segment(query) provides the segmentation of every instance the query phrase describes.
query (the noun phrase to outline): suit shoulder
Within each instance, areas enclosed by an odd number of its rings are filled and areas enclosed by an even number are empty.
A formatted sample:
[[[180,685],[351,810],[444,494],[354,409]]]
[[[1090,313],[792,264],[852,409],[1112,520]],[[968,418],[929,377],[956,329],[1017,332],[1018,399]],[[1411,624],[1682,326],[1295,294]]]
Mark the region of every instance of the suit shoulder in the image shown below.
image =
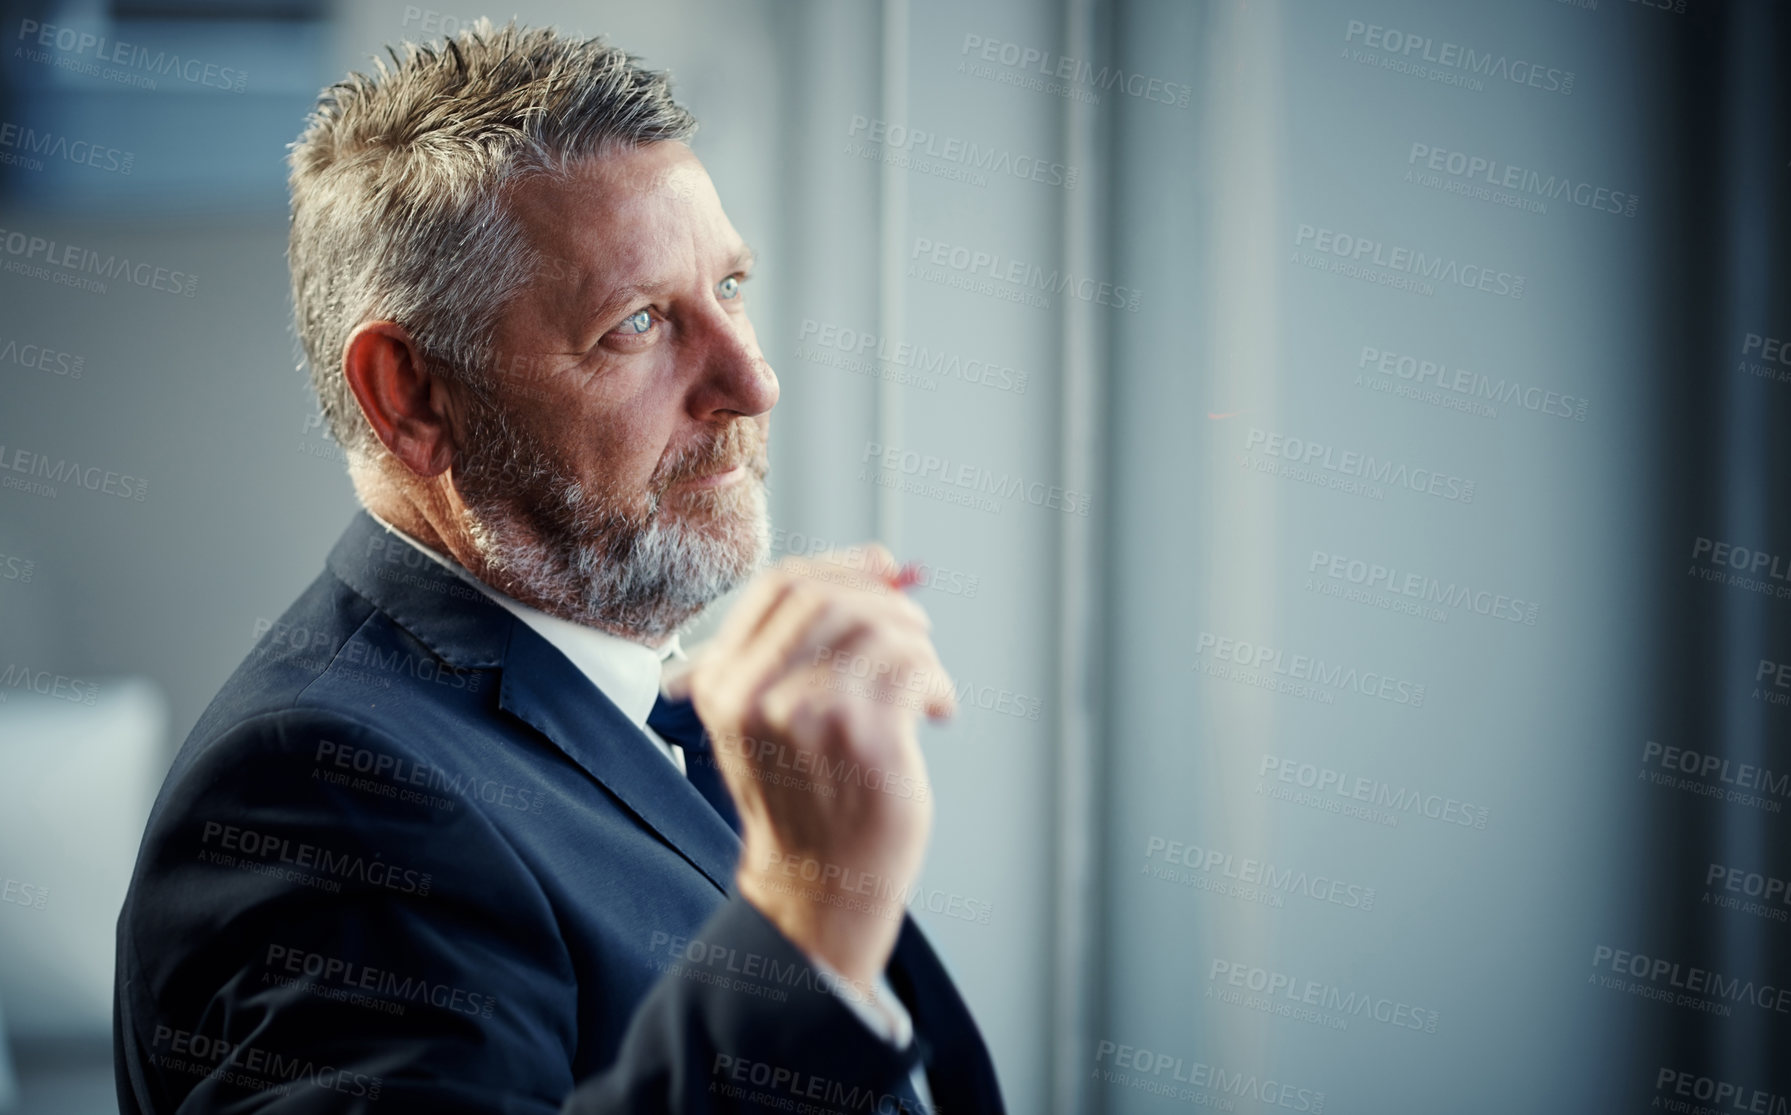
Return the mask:
[[[327,570],[319,574],[291,605],[277,617],[257,616],[246,636],[252,641],[245,654],[198,719],[182,751],[215,740],[239,724],[266,713],[294,706],[307,689],[330,668],[338,650],[377,613],[374,607]]]
[[[253,629],[254,644],[197,722],[177,756],[171,776],[228,739],[243,747],[260,738],[266,747],[293,733],[334,728],[339,732],[382,732],[398,747],[404,739],[425,739],[433,734],[426,729],[483,712],[493,696],[488,671],[457,670],[327,569],[278,619],[258,618]]]
[[[376,902],[430,900],[430,907],[502,908],[518,921],[539,927],[552,925],[551,906],[532,865],[520,856],[511,835],[454,788],[442,785],[444,768],[406,739],[342,710],[301,706],[257,714],[185,754],[185,762],[170,772],[148,820],[120,925],[134,933],[150,922],[165,925],[259,911],[367,907]]]

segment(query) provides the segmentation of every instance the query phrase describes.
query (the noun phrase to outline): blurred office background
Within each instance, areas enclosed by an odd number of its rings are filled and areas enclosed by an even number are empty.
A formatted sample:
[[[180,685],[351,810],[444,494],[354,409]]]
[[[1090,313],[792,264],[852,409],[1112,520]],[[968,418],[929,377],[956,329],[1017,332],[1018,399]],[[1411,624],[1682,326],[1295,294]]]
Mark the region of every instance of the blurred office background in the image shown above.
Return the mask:
[[[730,217],[761,256],[751,313],[784,387],[773,438],[774,519],[782,551],[877,537],[933,570],[922,599],[966,697],[959,721],[925,736],[939,816],[916,910],[983,1025],[1013,1112],[1478,1112],[1791,1107],[1788,805],[1791,801],[1791,455],[1790,10],[1776,0],[678,0],[538,0],[505,10],[364,0],[41,0],[0,8],[0,928],[0,1112],[114,1111],[109,1034],[113,923],[149,801],[173,751],[255,636],[311,580],[356,503],[300,370],[287,318],[283,154],[319,88],[396,40],[440,37],[483,15],[607,35],[672,73]],[[131,276],[71,286],[85,252],[131,261]],[[39,457],[99,481],[33,478]]]

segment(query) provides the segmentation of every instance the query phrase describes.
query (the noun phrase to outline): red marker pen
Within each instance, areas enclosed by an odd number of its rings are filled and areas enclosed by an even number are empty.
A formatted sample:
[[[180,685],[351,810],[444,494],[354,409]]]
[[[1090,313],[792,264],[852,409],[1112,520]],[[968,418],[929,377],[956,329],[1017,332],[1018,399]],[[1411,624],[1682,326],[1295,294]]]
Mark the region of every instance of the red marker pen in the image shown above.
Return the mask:
[[[921,572],[924,567],[922,563],[912,561],[903,564],[888,583],[890,587],[898,591],[903,591],[920,582]]]

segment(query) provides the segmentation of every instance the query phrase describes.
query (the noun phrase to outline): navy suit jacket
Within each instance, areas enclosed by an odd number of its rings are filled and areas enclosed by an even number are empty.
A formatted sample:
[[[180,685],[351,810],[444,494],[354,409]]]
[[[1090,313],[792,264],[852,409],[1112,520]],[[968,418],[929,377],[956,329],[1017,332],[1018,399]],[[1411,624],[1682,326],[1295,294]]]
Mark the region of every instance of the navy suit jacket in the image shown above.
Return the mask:
[[[914,1017],[917,1042],[900,1052],[865,1028],[797,948],[732,888],[739,840],[727,821],[563,654],[508,612],[360,512],[333,550],[325,571],[263,636],[202,717],[176,757],[151,814],[119,923],[114,1026],[117,1083],[123,1115],[247,1112],[513,1113],[895,1111],[914,1061],[922,1059],[937,1110],[950,1114],[1004,1110],[991,1064],[975,1024],[934,952],[906,915],[887,975]],[[690,759],[703,759],[700,725]]]

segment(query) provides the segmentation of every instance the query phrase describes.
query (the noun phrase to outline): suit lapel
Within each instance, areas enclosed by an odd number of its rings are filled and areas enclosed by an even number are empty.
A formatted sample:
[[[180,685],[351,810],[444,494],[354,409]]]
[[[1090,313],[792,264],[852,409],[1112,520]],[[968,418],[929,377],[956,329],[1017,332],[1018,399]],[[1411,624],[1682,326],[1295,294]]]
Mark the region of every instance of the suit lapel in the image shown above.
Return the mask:
[[[653,743],[561,653],[524,623],[513,623],[499,691],[499,706],[534,727],[607,789],[646,826],[706,876],[724,895],[732,892],[739,838],[688,780],[658,752]]]
[[[648,828],[707,877],[724,894],[731,893],[739,839],[703,797],[634,724],[555,647],[476,588],[420,553],[364,512],[358,512],[331,553],[327,564],[335,575],[455,669],[501,669],[499,706],[532,726],[608,790]]]

